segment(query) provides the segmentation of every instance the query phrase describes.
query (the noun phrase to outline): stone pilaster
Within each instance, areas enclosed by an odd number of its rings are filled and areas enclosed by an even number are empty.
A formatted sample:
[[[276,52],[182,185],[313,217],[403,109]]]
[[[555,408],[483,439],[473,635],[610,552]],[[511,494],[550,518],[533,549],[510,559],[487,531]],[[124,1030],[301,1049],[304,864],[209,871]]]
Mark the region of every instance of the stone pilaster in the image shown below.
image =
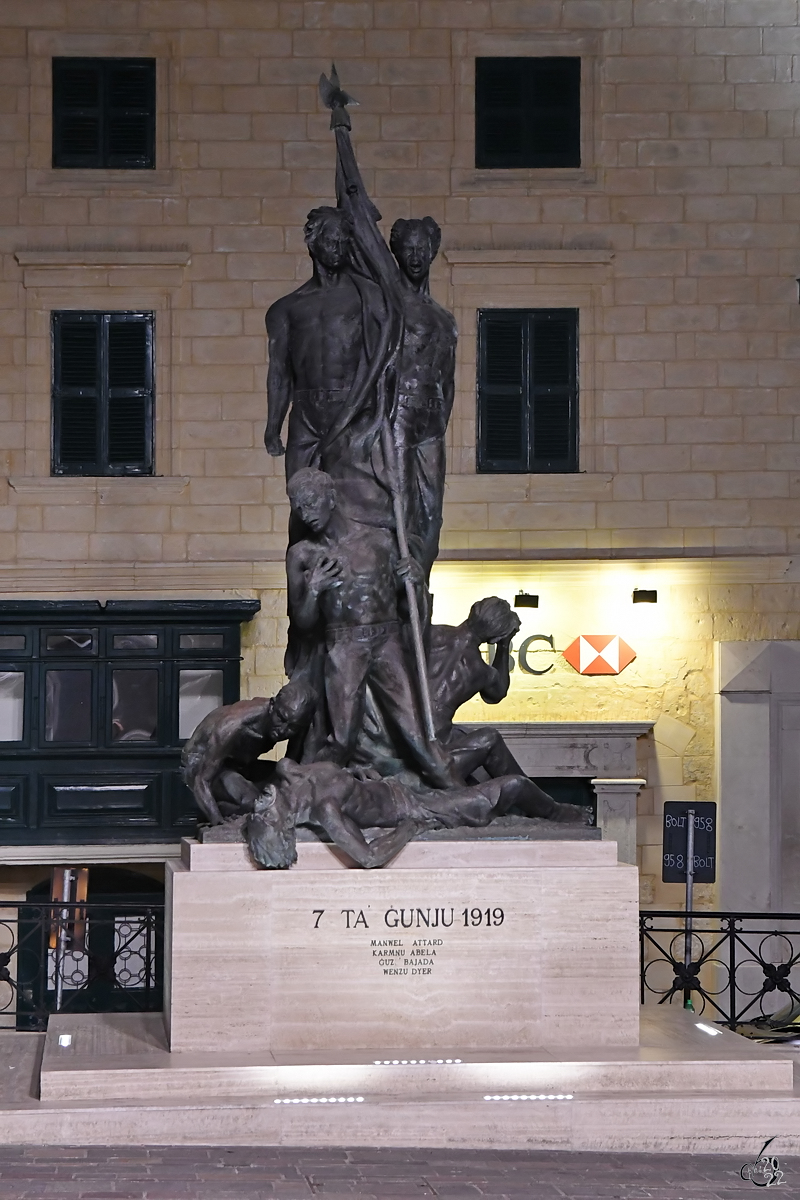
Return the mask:
[[[610,779],[593,778],[591,782],[597,798],[597,825],[602,831],[603,839],[616,841],[618,846],[618,861],[636,864],[637,832],[636,822],[638,793],[647,781],[641,778]]]

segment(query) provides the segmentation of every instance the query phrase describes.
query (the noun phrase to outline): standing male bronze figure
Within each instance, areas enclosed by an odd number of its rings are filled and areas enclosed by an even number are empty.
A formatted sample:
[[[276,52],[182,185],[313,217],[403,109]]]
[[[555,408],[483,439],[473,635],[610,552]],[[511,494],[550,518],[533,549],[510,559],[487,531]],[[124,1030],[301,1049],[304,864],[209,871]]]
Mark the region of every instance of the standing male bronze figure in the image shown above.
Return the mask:
[[[422,570],[412,558],[399,558],[393,534],[386,530],[352,525],[338,512],[336,487],[329,474],[308,468],[294,474],[287,487],[291,504],[309,535],[290,547],[287,555],[287,578],[290,613],[301,632],[318,628],[324,643],[322,677],[331,735],[315,754],[316,760],[329,760],[345,767],[352,759],[362,722],[368,686],[391,732],[395,746],[432,786],[446,788],[460,783],[447,754],[436,741],[428,742],[421,727],[401,632],[401,595],[407,578],[413,588],[422,586]]]
[[[398,455],[399,486],[403,497],[409,541],[428,579],[438,553],[446,471],[445,437],[453,403],[457,330],[452,315],[430,296],[429,272],[442,238],[438,224],[430,217],[394,221],[389,244],[400,268],[403,335],[397,362],[397,382],[392,424]]]
[[[370,459],[377,429],[376,381],[385,359],[391,332],[387,322],[388,315],[380,288],[370,278],[352,271],[352,222],[345,210],[320,206],[309,213],[304,232],[314,271],[310,280],[272,305],[265,316],[269,342],[268,409],[265,443],[271,456],[286,455],[286,482],[302,467],[313,466],[333,473],[343,481],[342,500],[356,519],[375,521],[376,503],[389,525],[389,508],[385,490],[377,483]],[[288,411],[289,419],[286,448],[280,434]]]
[[[378,228],[381,215],[366,193],[350,139],[350,122],[345,106],[353,100],[341,88],[334,66],[329,81],[323,74],[319,87],[324,102],[332,109],[331,124],[337,143],[337,197],[339,206],[351,216],[353,243],[361,268],[380,286],[387,311],[394,314],[396,327],[391,367],[386,376],[385,432],[391,431],[391,445],[384,441],[389,473],[393,472],[402,503],[402,521],[409,545],[428,578],[438,550],[446,469],[445,438],[453,402],[457,331],[454,318],[430,296],[429,273],[441,241],[441,229],[432,217],[395,221],[390,236],[391,253]]]

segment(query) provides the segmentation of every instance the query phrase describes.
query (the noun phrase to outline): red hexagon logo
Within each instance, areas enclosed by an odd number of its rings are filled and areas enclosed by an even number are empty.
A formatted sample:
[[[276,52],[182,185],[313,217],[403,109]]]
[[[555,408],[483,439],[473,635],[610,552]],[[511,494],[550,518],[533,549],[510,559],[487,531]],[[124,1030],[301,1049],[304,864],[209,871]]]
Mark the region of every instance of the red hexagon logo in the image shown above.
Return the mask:
[[[564,659],[581,675],[618,675],[635,659],[636,653],[619,635],[580,635],[563,652]]]

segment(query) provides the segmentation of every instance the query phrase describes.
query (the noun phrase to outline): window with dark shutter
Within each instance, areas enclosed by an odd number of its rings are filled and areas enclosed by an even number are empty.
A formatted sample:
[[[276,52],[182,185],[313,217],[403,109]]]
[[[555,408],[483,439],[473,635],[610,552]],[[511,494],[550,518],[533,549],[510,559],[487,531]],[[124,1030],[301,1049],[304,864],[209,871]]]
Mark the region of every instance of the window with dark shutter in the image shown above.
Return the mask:
[[[68,311],[52,313],[53,355],[53,475],[139,475],[152,473],[153,413],[153,313],[105,313]]]
[[[577,309],[546,310],[485,310],[479,313],[478,398],[478,471],[497,473],[570,473],[578,470],[578,436]]]
[[[490,169],[579,167],[581,163],[580,151],[580,115],[581,59],[576,57],[476,58],[475,95],[475,141],[476,167]]]
[[[130,58],[53,58],[53,167],[61,168],[151,169],[155,167],[155,60]]]

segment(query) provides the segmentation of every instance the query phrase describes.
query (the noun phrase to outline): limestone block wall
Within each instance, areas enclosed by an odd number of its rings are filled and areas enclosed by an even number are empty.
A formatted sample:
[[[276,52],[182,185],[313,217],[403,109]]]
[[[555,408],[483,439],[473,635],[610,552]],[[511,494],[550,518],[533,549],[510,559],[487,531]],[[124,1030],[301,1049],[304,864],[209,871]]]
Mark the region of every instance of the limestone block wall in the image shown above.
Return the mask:
[[[679,902],[658,880],[659,806],[671,795],[715,798],[712,642],[800,638],[800,583],[792,557],[800,546],[799,376],[800,162],[797,134],[798,0],[143,0],[3,0],[0,26],[0,596],[153,597],[259,595],[263,608],[244,638],[243,692],[268,694],[281,685],[285,625],[282,563],[288,515],[281,464],[263,451],[267,356],[263,320],[267,305],[309,276],[301,228],[310,207],[333,200],[333,144],[315,82],[333,59],[358,100],[353,133],[366,181],[389,226],[398,217],[433,215],[444,228],[432,289],[456,314],[461,332],[440,567],[435,574],[437,620],[460,620],[480,595],[541,591],[529,631],[551,634],[559,651],[581,632],[619,632],[638,654],[622,676],[598,681],[579,676],[556,654],[547,676],[515,675],[508,701],[490,710],[473,701],[464,718],[654,720],[654,735],[643,745],[639,832],[644,895],[660,906]],[[153,310],[156,315],[156,478],[123,480],[50,478],[50,313],[56,308]],[[475,355],[479,307],[577,307],[580,315],[580,472],[572,476],[475,474]],[[473,168],[473,80],[476,55],[568,54],[582,56],[582,167],[557,171],[480,171]],[[157,166],[152,172],[58,171],[51,169],[51,60],[54,55],[143,55],[157,58]],[[657,612],[634,614],[627,598],[633,585],[659,588]]]
[[[5,0],[0,13],[0,497],[0,590],[29,592],[52,566],[66,564],[88,583],[85,567],[178,564],[207,582],[211,564],[237,564],[236,584],[246,584],[249,564],[282,557],[285,520],[280,464],[264,454],[265,307],[309,273],[301,226],[310,206],[333,198],[333,143],[316,95],[316,79],[333,58],[358,100],[354,133],[366,180],[386,219],[431,213],[445,233],[433,289],[458,314],[461,335],[444,548],[449,555],[795,552],[800,526],[800,453],[797,448],[800,155],[796,136],[797,0],[286,0]],[[57,307],[147,307],[157,313],[157,480],[85,485],[50,479],[49,312]],[[475,309],[509,304],[578,306],[581,326],[581,474],[573,477],[475,476]],[[492,54],[580,54],[583,61],[583,166],[561,171],[476,171],[472,150],[474,57]],[[51,168],[50,59],[63,55],[150,55],[158,60],[157,168],[153,172],[56,171]]]

